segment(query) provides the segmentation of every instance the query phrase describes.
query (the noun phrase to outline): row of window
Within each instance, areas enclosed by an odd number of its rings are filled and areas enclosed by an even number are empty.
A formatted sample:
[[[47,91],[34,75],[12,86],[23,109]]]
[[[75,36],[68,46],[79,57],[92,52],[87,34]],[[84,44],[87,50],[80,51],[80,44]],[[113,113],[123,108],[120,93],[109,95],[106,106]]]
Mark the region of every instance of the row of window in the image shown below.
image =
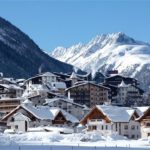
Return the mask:
[[[131,130],[133,130],[137,129],[138,131],[139,127],[138,126],[132,125],[131,128]],[[129,126],[128,128],[128,125],[125,125],[124,128],[126,130],[128,130]]]
[[[88,126],[88,129],[91,130],[97,130],[97,126]],[[101,130],[108,130],[108,125],[103,125],[105,126],[101,125]]]

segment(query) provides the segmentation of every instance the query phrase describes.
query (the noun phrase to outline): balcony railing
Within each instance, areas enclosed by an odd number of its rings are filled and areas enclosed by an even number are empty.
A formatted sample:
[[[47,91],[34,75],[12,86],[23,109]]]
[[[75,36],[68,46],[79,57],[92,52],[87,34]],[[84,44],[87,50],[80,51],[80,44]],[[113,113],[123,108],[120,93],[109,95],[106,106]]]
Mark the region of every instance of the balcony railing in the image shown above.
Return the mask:
[[[88,121],[88,125],[92,125],[105,124],[106,123],[105,120],[101,119],[92,119]]]

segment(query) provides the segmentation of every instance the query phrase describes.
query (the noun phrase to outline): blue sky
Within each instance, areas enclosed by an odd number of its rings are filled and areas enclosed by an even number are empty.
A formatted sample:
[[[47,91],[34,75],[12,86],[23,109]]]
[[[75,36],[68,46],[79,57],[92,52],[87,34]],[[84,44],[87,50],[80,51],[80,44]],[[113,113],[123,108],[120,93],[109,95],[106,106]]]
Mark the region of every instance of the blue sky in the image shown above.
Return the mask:
[[[55,47],[60,46],[68,47],[79,42],[86,43],[94,37],[99,34],[106,33],[123,32],[132,37],[139,40],[150,42],[150,0],[0,0],[0,16],[8,20],[12,23],[18,27],[24,32],[30,36],[43,50],[48,51],[53,50]]]

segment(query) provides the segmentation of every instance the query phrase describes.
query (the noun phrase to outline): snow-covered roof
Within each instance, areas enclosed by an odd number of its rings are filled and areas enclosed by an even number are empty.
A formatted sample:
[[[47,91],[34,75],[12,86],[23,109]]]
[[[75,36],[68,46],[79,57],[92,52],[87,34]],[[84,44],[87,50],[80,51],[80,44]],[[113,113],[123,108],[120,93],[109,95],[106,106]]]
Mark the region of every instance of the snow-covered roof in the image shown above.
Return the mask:
[[[9,82],[13,84],[15,84],[16,83],[14,79],[12,78],[3,78],[1,79]]]
[[[70,114],[59,108],[53,107],[51,108],[47,106],[40,106],[36,107],[32,106],[28,106],[24,105],[23,107],[33,114],[33,115],[42,120],[46,120],[44,119],[48,120],[51,119],[49,120],[54,120],[54,119],[60,111],[61,112],[63,112],[61,113],[65,116],[66,120],[73,122],[79,122],[79,120],[77,118]]]
[[[95,83],[88,81],[83,82],[82,84],[78,84],[66,89],[66,91],[73,88],[81,86],[88,84],[91,84],[95,86],[101,87],[105,89],[109,90],[111,89],[100,84],[93,84]]]
[[[103,115],[105,115],[113,122],[129,122],[132,116],[135,111],[136,110],[126,107],[122,107],[107,105],[96,105],[97,108],[105,114]]]
[[[66,88],[66,84],[63,82],[51,82],[51,84],[52,86],[57,88],[60,89],[65,89]]]
[[[22,97],[17,98],[13,98],[7,97],[9,98],[6,97],[4,97],[0,99],[0,101],[23,101],[25,99]]]
[[[77,74],[76,76],[75,72],[72,72],[71,76],[69,77],[72,79],[77,79]]]
[[[66,120],[73,122],[71,123],[76,123],[80,121],[74,116],[70,114],[62,109],[60,109],[64,116],[65,116]]]
[[[26,80],[24,79],[16,79],[16,82],[24,82]]]
[[[26,79],[24,83],[26,83],[26,82],[35,78],[40,77],[49,76],[58,77],[58,76],[50,72],[44,72],[46,73],[37,74],[37,75],[27,79],[27,81]]]
[[[12,116],[16,119],[14,120],[20,121],[18,120],[22,121],[20,120],[24,120],[31,121],[29,120],[31,119],[19,112],[16,113]]]
[[[42,106],[36,107],[32,105],[28,105],[24,104],[22,105],[21,105],[24,109],[28,111],[32,114],[37,118],[41,120],[53,120],[54,118],[53,114],[49,111],[49,107],[45,106]]]
[[[24,90],[22,88],[14,84],[0,84],[0,86],[4,87],[8,89],[13,89],[20,90]]]
[[[26,99],[21,103],[26,104],[33,104],[29,99]]]
[[[73,123],[76,123],[80,121],[77,118],[70,114],[59,108],[46,106],[38,106],[36,107],[32,105],[20,104],[22,105],[20,105],[8,114],[6,116],[5,115],[3,119],[7,118],[9,115],[17,110],[22,107],[24,109],[30,113],[38,119],[43,120],[54,120],[58,113],[61,112],[63,114],[67,121],[69,121]]]
[[[84,108],[86,107],[77,103],[74,103],[71,99],[63,98],[56,97],[51,99],[46,99],[45,98],[46,102],[45,104],[49,104],[54,102],[57,101],[63,101],[67,103],[72,103],[70,104],[76,105],[80,107]]]
[[[125,84],[125,83],[122,79],[122,82],[117,86],[120,87],[129,87],[129,85]]]
[[[139,116],[141,116],[147,111],[150,106],[144,106],[142,107],[136,107],[135,109]]]

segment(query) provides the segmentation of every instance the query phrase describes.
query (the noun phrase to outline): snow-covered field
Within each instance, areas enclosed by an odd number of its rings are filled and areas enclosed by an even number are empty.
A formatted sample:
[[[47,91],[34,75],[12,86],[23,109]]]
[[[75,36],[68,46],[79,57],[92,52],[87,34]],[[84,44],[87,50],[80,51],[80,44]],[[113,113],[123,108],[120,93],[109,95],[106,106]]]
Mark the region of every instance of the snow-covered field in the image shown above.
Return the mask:
[[[129,140],[124,137],[120,136],[116,134],[108,135],[100,135],[102,134],[96,132],[88,133],[64,134],[45,132],[28,132],[30,133],[18,134],[0,134],[0,150],[17,150],[15,149],[22,150],[30,149],[32,150],[36,149],[37,150],[82,150],[87,149],[85,150],[105,149],[105,150],[109,149],[113,150],[114,149],[122,150],[123,149],[127,150],[132,148],[134,150],[134,149],[139,150],[150,149],[150,140],[148,139],[133,140]]]

